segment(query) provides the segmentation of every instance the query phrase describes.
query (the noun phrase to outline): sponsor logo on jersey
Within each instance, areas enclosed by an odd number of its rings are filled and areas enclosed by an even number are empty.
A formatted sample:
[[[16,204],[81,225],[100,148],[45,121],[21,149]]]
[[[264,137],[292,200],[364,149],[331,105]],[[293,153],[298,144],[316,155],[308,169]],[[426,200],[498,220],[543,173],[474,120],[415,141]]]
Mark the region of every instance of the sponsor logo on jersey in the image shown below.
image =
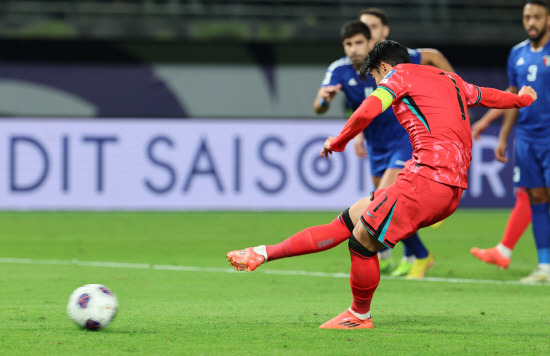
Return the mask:
[[[352,78],[348,81],[348,85],[351,86],[356,86],[358,85],[357,81],[353,78]]]
[[[516,66],[520,66],[526,63],[525,62],[525,61],[523,57],[521,57],[517,60],[516,65]]]
[[[550,67],[550,55],[547,55],[543,56],[543,61],[546,67]]]

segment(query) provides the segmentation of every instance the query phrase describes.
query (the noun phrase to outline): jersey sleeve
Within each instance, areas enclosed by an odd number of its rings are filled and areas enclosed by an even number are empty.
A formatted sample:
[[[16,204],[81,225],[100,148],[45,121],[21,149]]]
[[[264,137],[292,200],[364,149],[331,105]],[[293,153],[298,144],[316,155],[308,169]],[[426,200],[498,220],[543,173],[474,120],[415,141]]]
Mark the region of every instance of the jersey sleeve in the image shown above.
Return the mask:
[[[471,107],[479,105],[482,97],[481,90],[477,85],[474,85],[466,82],[462,82],[464,83],[464,89],[466,96],[466,103],[468,107]]]
[[[488,88],[480,87],[481,98],[478,105],[485,107],[501,109],[520,108],[531,105],[533,102],[533,98],[529,95],[525,94],[519,95],[513,93],[507,92],[492,88]]]
[[[411,60],[411,63],[416,64],[420,64],[421,62],[422,56],[421,52],[417,49],[409,49],[408,47],[408,53]]]
[[[519,87],[518,86],[518,85],[515,66],[515,58],[514,53],[515,52],[511,51],[508,57],[507,64],[507,73],[509,81],[509,86]]]
[[[333,65],[331,65],[327,70],[321,84],[322,87],[326,86],[335,85],[341,83],[341,75],[337,68],[333,69]]]
[[[343,151],[345,148],[348,142],[356,136],[374,120],[379,114],[383,112],[383,102],[373,91],[373,94],[369,95],[347,121],[340,134],[331,141],[330,146],[331,150],[336,151]]]
[[[463,81],[463,87],[466,94],[467,102],[467,107],[478,106],[501,109],[518,108],[529,106],[533,101],[531,95],[523,95],[519,96],[515,94],[492,88],[480,87]]]

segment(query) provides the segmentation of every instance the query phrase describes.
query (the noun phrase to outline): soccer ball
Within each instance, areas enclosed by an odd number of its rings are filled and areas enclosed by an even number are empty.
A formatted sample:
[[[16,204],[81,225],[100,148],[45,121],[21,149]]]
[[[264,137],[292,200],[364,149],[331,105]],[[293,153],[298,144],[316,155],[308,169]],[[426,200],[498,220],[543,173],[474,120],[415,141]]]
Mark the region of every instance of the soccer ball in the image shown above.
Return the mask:
[[[67,307],[67,314],[76,324],[85,329],[90,330],[99,330],[110,324],[117,312],[118,302],[116,297],[112,291],[107,287],[100,284],[88,284],[76,289],[70,296]]]

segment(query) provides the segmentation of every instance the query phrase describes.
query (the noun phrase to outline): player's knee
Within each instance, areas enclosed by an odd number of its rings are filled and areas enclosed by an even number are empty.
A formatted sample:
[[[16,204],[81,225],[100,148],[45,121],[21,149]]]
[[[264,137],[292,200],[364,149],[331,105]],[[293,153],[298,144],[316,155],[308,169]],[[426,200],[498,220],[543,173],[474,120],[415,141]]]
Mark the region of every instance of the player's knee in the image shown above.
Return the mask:
[[[354,229],[354,225],[350,216],[349,211],[350,209],[348,208],[342,212],[340,216],[341,220],[346,226],[348,229],[350,233],[352,233]]]
[[[351,250],[365,257],[370,257],[375,256],[378,250],[377,249],[373,250],[371,250],[356,239],[354,235],[352,233],[352,235],[349,239],[348,245],[350,250]]]
[[[374,251],[376,252],[387,246],[378,241],[376,237],[371,234],[360,222],[355,227],[352,234],[359,243],[370,251]]]

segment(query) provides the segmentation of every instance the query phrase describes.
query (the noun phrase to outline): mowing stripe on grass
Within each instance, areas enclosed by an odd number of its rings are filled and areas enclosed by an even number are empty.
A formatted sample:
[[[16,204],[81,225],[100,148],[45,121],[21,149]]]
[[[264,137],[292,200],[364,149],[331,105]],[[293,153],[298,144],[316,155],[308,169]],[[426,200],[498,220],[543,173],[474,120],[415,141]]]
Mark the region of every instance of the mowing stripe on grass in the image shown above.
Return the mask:
[[[151,264],[112,262],[86,261],[80,261],[75,259],[71,260],[28,259],[26,258],[10,258],[0,257],[0,263],[13,264],[54,265],[70,265],[92,267],[139,269],[168,270],[172,271],[195,272],[235,273],[243,273],[230,268],[200,267],[190,266],[163,265]],[[413,279],[409,280],[404,277],[400,277],[380,276],[384,280],[404,280],[414,282],[431,282],[454,283],[487,284],[512,285],[521,285],[544,286],[550,287],[550,283],[537,283],[527,284],[516,281],[485,280],[477,279],[446,278],[434,277],[426,277],[422,279]],[[277,275],[290,275],[331,278],[349,278],[349,273],[333,273],[304,271],[278,270],[258,269],[256,273],[272,274]]]

